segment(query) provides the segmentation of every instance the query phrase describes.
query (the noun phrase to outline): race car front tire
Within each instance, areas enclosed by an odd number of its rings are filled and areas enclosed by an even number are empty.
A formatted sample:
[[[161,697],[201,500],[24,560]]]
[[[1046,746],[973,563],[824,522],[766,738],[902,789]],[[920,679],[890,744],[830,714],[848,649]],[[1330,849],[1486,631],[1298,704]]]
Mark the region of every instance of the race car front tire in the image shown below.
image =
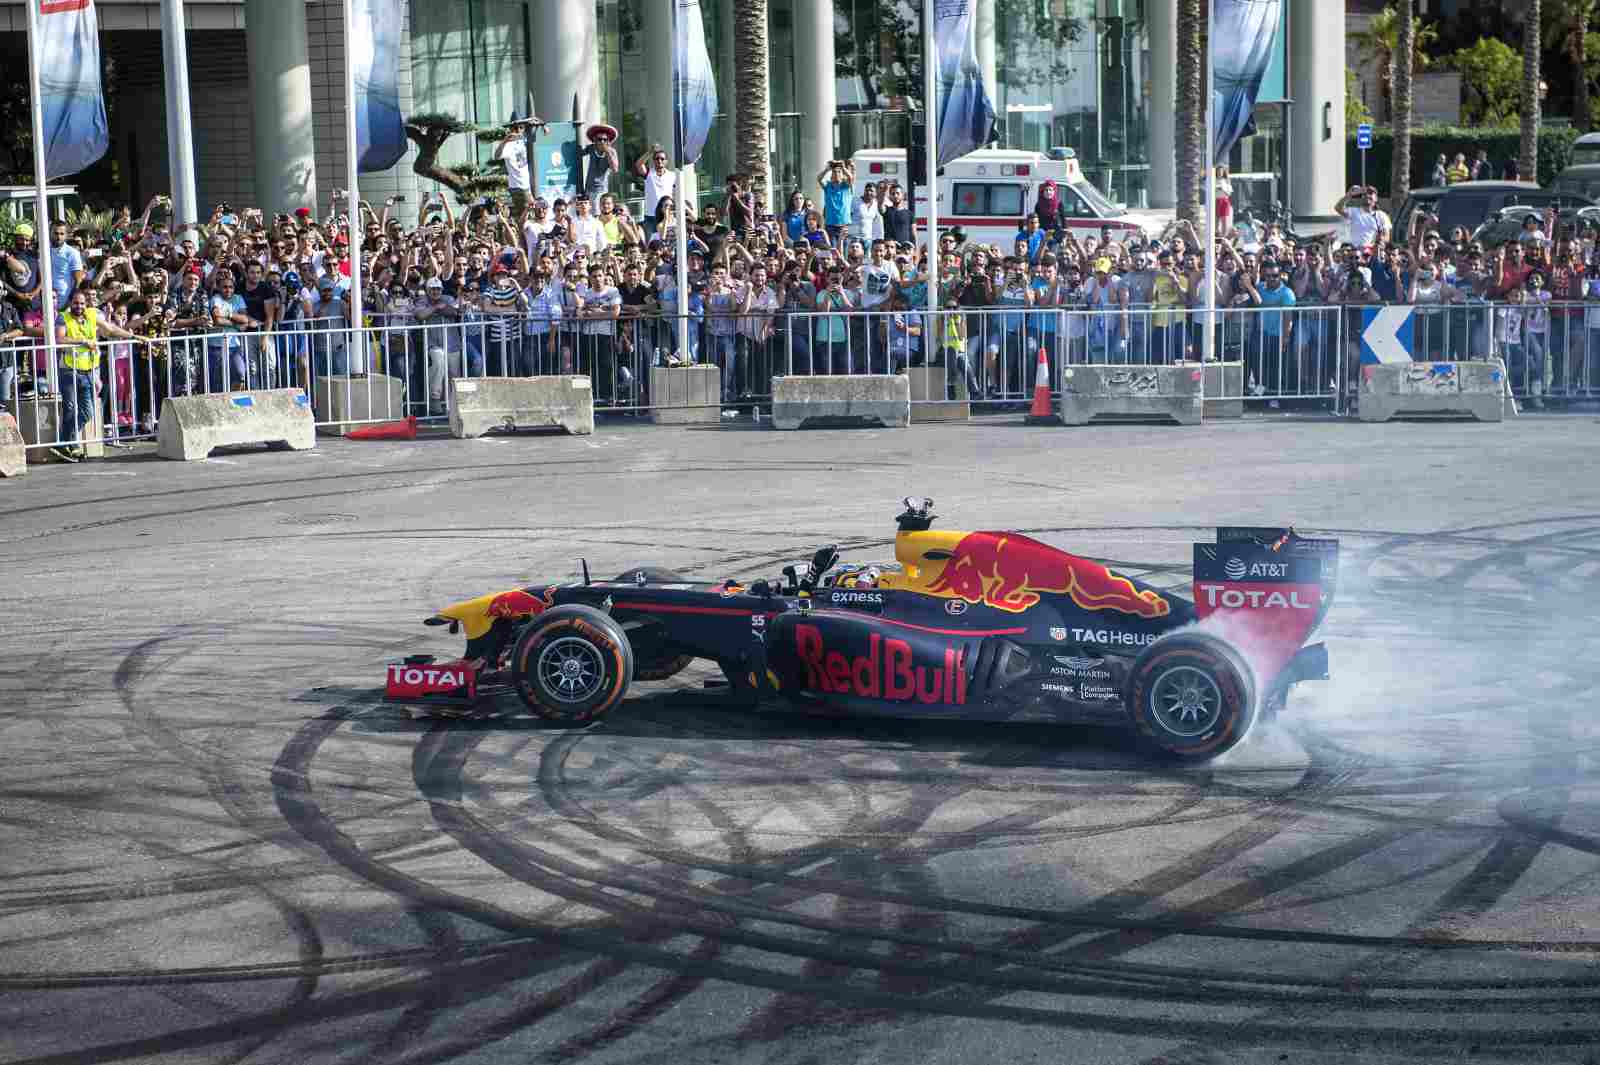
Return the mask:
[[[1199,763],[1217,756],[1241,741],[1253,725],[1257,706],[1253,672],[1238,651],[1226,641],[1202,632],[1172,634],[1156,641],[1139,656],[1129,673],[1125,695],[1127,708],[1140,737],[1177,760]]]
[[[631,644],[620,626],[605,612],[583,605],[565,605],[547,611],[523,630],[512,655],[510,670],[514,688],[532,712],[543,719],[564,724],[580,725],[595,721],[621,702],[633,678],[634,660]]]

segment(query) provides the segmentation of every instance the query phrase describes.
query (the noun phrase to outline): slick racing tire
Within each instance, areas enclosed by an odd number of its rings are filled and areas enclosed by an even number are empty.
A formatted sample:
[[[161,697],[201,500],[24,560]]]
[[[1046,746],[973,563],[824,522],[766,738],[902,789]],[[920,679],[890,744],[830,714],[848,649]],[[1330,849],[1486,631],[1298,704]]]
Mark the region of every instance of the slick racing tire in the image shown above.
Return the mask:
[[[1215,757],[1241,741],[1251,728],[1257,708],[1253,672],[1237,650],[1223,640],[1207,634],[1190,632],[1162,637],[1144,651],[1130,670],[1126,691],[1126,707],[1141,738],[1177,760],[1199,762]]]
[[[584,605],[566,605],[546,611],[522,632],[511,657],[510,674],[517,693],[534,714],[546,720],[567,724],[583,724],[596,720],[621,702],[633,678],[634,662],[631,644],[620,626],[606,613]]]

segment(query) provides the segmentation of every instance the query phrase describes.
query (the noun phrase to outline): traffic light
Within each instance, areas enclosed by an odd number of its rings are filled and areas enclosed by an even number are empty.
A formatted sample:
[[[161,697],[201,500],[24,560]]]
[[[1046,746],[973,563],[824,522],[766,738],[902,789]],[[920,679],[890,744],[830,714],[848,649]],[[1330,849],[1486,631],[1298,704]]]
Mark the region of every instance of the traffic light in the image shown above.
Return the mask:
[[[908,189],[925,185],[927,170],[926,135],[927,125],[922,122],[912,122],[910,129],[910,141],[907,148],[907,164],[908,170],[907,181]]]

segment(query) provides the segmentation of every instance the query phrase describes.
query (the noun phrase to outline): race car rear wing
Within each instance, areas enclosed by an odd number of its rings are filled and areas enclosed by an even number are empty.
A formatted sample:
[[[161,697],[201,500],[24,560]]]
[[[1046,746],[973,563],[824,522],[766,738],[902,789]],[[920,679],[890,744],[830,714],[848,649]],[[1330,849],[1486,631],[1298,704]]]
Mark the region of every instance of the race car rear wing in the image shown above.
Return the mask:
[[[1336,589],[1339,541],[1301,537],[1291,528],[1259,527],[1220,527],[1215,544],[1194,544],[1194,602],[1202,625],[1221,633],[1246,650],[1259,671],[1272,676],[1297,652],[1326,616]]]

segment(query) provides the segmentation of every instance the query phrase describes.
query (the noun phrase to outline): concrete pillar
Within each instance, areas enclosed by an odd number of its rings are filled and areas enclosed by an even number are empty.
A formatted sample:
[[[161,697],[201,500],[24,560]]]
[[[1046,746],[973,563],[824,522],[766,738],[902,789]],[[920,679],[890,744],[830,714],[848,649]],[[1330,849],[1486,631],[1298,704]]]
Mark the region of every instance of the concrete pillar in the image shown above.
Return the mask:
[[[661,43],[661,47],[646,48],[646,100],[645,119],[646,135],[649,141],[660,144],[671,159],[674,142],[674,118],[672,106],[672,9],[674,0],[644,0],[643,7],[644,40]],[[685,169],[683,196],[690,204],[698,204],[695,168],[691,166]],[[731,110],[728,102],[733,86],[719,83],[717,88],[725,110]],[[620,160],[630,173],[633,162],[638,158],[634,156]],[[629,144],[630,151],[642,150],[646,145],[639,145],[636,150]],[[636,184],[637,190],[642,191],[642,184]]]
[[[1289,148],[1290,207],[1295,217],[1303,220],[1332,219],[1331,208],[1346,189],[1346,152],[1344,64],[1326,59],[1345,56],[1344,6],[1320,0],[1290,0],[1288,7],[1289,31],[1288,63],[1290,75],[1289,93],[1294,102],[1290,109]]]
[[[540,116],[551,121],[568,121],[572,118],[573,96],[577,95],[579,119],[585,123],[602,120],[598,58],[599,48],[596,4],[591,0],[540,0],[530,6],[533,41],[540,58],[531,69],[532,81],[530,87]],[[670,52],[664,47],[651,46],[647,51],[665,51],[670,63]],[[646,41],[665,41],[671,38],[647,36]]]
[[[1149,117],[1150,207],[1171,208],[1177,205],[1175,114],[1176,102],[1177,0],[1148,0],[1147,21],[1150,54],[1149,58],[1150,98],[1145,102]]]
[[[646,0],[643,4],[643,40],[652,44],[644,49],[646,60],[645,124],[648,140],[663,146],[670,156],[673,142],[671,21],[672,0]]]
[[[820,203],[820,192],[815,176],[834,155],[833,124],[837,107],[835,78],[834,7],[832,0],[794,0],[795,42],[796,108],[801,113],[800,130],[801,151],[799,188]]]
[[[247,60],[252,115],[256,203],[266,218],[304,206],[316,210],[315,150],[305,4],[270,0],[245,0]]]
[[[1006,126],[1006,117],[1002,107],[998,91],[996,52],[996,0],[975,0],[974,21],[976,53],[981,74],[991,102],[1000,113],[999,118],[1002,129]]]

